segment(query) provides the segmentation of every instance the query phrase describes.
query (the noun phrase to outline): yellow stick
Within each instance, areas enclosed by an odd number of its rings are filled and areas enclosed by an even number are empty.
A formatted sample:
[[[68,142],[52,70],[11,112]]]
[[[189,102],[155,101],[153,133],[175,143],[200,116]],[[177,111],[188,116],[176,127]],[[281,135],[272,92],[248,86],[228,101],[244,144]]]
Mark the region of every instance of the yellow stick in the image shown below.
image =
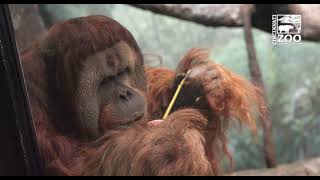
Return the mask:
[[[185,76],[182,80],[178,86],[177,90],[176,90],[172,99],[163,117],[163,119],[166,119],[170,113],[171,110],[179,94],[184,83],[186,78],[190,71],[191,70],[188,70]]]

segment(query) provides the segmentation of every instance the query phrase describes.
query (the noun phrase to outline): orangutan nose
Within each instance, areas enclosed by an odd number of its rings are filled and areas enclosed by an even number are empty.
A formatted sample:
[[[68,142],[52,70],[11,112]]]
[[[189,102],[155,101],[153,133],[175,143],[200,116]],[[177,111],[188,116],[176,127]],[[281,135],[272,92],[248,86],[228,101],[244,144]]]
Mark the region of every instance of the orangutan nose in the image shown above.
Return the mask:
[[[131,90],[126,89],[121,91],[120,90],[119,96],[120,100],[127,101],[129,101],[131,99],[132,95],[133,94],[129,91]]]

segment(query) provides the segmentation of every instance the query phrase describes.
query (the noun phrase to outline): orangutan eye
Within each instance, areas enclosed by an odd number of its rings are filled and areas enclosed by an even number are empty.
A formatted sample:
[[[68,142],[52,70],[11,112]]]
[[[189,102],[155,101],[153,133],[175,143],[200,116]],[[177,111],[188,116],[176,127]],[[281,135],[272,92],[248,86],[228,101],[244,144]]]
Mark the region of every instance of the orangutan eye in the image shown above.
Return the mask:
[[[114,81],[115,77],[116,76],[107,76],[109,77],[105,77],[100,83],[100,86],[107,85],[111,82]]]
[[[124,75],[128,75],[130,71],[129,67],[126,68],[118,73],[117,76],[120,77]]]

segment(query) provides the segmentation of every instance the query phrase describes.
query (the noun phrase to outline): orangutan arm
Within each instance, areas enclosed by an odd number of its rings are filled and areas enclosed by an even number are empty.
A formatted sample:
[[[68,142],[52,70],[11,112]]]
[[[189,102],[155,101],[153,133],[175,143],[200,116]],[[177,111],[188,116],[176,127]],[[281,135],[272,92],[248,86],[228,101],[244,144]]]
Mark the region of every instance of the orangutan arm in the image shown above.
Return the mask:
[[[200,113],[195,110],[190,109],[186,109],[175,112],[171,115],[164,122],[157,126],[151,127],[144,127],[138,126],[122,130],[116,130],[110,133],[93,144],[92,148],[88,153],[84,175],[171,175],[214,175],[218,172],[212,168],[211,164],[207,159],[205,151],[205,140],[204,135],[207,123],[207,121]]]

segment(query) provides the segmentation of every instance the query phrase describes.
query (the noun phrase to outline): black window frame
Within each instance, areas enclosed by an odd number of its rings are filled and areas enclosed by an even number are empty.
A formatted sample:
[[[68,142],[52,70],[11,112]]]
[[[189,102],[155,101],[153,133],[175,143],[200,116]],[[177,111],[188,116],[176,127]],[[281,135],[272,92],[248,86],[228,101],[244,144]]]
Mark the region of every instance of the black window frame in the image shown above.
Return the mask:
[[[21,64],[15,39],[9,6],[8,4],[1,4],[0,7],[0,99],[0,140],[1,144],[0,153],[0,175],[19,175],[36,176],[43,175],[43,163],[41,160],[33,121],[28,96]]]

